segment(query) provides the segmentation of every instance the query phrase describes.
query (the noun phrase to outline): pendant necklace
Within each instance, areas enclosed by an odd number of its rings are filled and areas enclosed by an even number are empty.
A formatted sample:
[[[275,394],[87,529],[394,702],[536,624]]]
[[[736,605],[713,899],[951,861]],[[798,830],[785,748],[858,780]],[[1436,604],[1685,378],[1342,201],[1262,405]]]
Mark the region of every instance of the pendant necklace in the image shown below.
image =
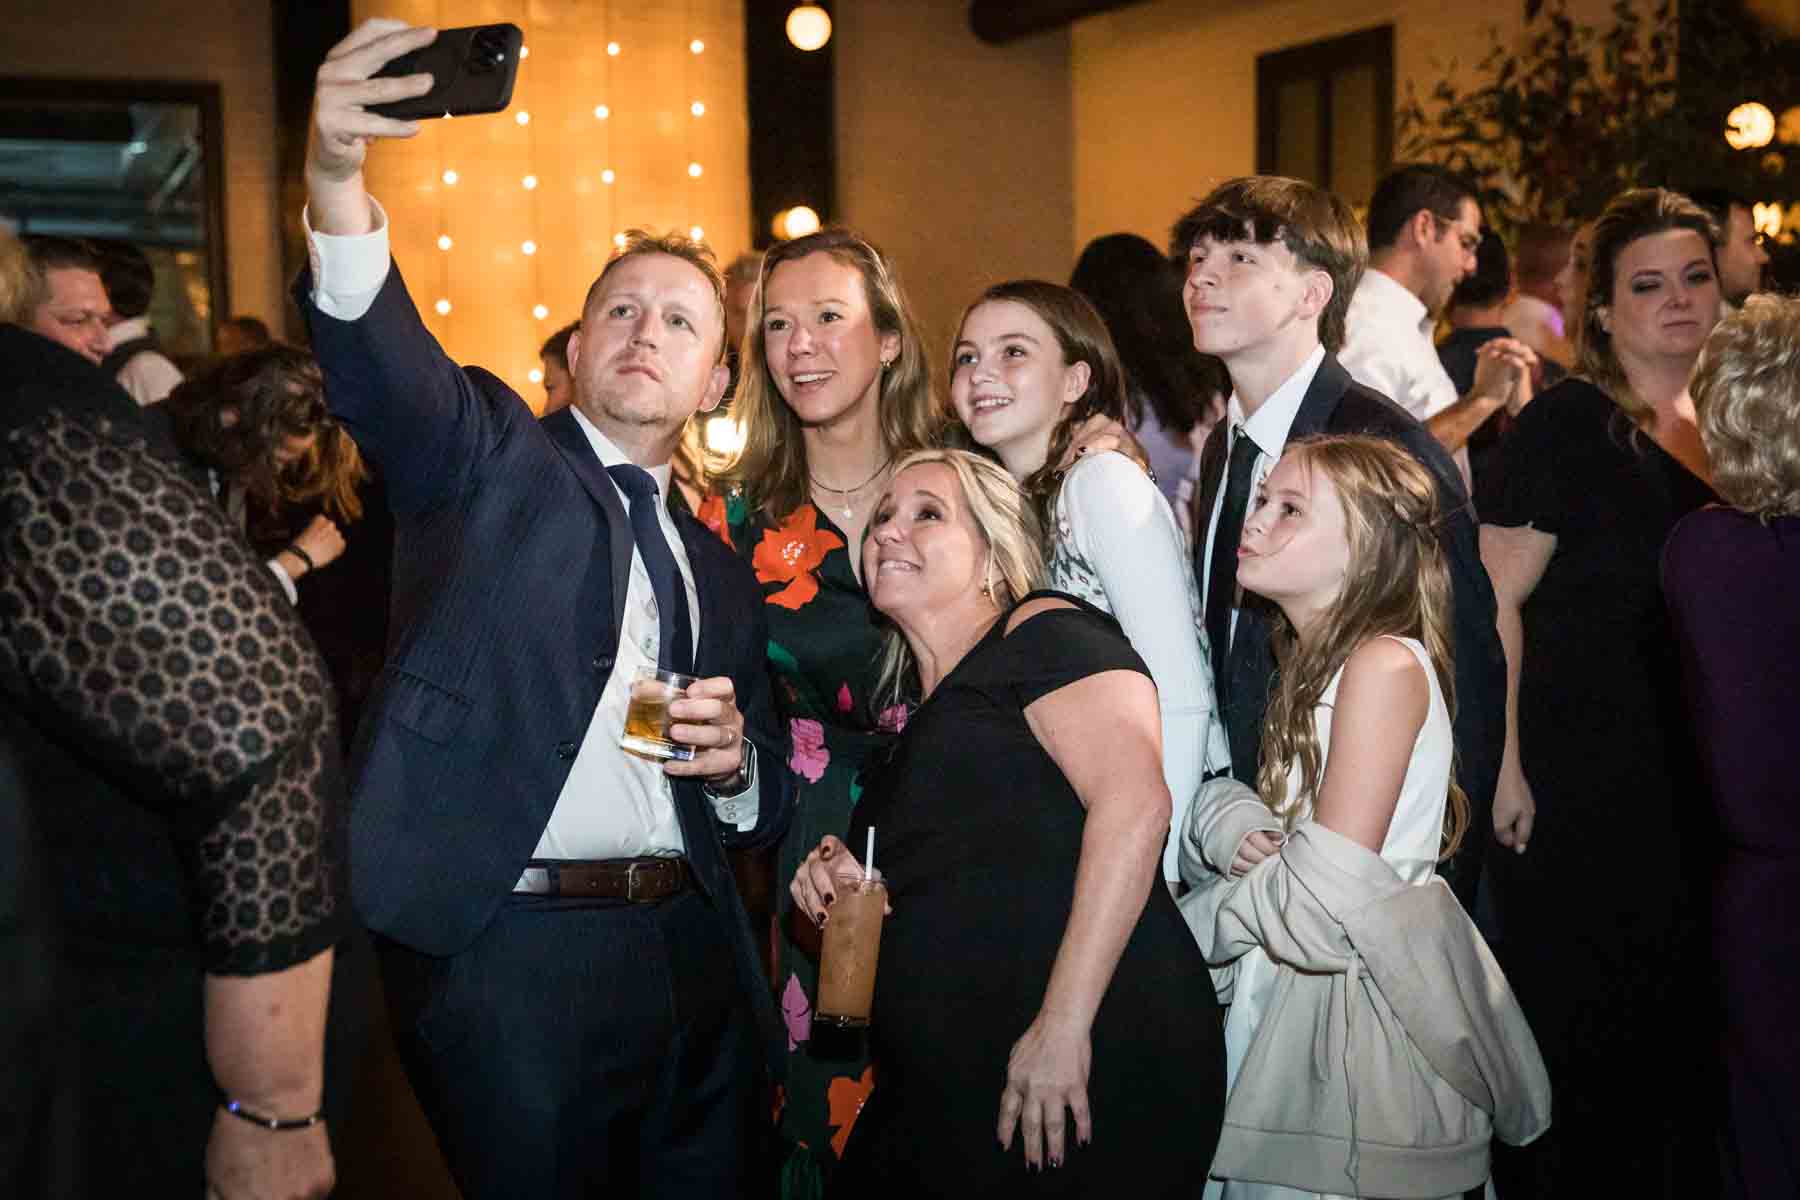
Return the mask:
[[[854,520],[852,498],[876,480],[892,463],[894,457],[890,455],[870,476],[861,483],[849,489],[841,489],[824,484],[809,471],[809,478],[814,487],[822,491],[830,493],[841,498],[838,502],[841,506],[841,516],[846,521]]]

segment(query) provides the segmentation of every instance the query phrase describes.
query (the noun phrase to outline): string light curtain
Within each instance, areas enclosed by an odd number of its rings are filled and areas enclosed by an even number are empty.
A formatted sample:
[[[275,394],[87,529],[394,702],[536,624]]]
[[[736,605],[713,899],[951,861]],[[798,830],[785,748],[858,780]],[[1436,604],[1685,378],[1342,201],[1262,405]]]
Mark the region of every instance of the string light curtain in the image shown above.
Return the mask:
[[[524,31],[524,50],[511,105],[505,113],[426,121],[414,140],[382,143],[369,158],[366,181],[389,215],[392,250],[426,324],[456,361],[487,366],[536,407],[544,402],[537,350],[551,332],[577,318],[586,291],[626,229],[679,230],[709,242],[723,265],[748,247],[750,215],[742,0],[669,0],[655,5],[621,0],[512,0],[354,0],[355,22],[378,14],[443,28],[511,21]]]

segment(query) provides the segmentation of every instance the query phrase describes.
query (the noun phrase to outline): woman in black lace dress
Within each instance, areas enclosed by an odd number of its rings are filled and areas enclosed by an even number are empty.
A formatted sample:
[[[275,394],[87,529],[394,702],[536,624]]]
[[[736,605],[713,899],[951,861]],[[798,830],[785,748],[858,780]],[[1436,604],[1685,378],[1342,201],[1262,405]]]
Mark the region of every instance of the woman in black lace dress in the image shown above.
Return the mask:
[[[326,1010],[335,943],[350,920],[338,824],[343,781],[327,685],[317,655],[274,581],[200,482],[179,465],[153,410],[140,410],[110,381],[66,349],[16,326],[0,325],[0,731],[21,785],[2,799],[22,806],[36,837],[30,852],[55,914],[58,1057],[67,1123],[64,1177],[25,1180],[18,1194],[178,1196],[325,1195],[334,1174],[321,1108]]]

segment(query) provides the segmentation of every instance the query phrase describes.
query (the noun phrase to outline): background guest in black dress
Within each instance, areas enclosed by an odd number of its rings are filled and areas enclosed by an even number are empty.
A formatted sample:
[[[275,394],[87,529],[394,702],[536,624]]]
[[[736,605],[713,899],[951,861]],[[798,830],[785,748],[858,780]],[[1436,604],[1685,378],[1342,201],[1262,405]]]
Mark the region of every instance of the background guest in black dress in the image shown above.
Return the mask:
[[[56,1061],[77,1176],[46,1183],[49,1195],[326,1195],[334,1174],[325,1125],[310,1118],[331,1102],[323,1065],[333,948],[349,920],[337,813],[343,793],[337,732],[319,659],[274,582],[147,417],[117,385],[75,354],[25,330],[0,324],[0,729],[20,785],[2,799],[24,804],[55,922]],[[271,1130],[224,1110],[221,1092],[246,1112],[294,1125]]]
[[[1636,189],[1618,196],[1597,223],[1583,312],[1581,372],[1530,403],[1503,445],[1499,486],[1478,496],[1482,557],[1494,584],[1508,665],[1508,736],[1493,812],[1502,851],[1494,856],[1500,959],[1544,1052],[1555,1090],[1556,1124],[1538,1143],[1496,1155],[1499,1194],[1539,1197],[1703,1195],[1712,1184],[1704,1068],[1716,1025],[1704,1002],[1703,967],[1695,956],[1693,862],[1682,851],[1701,851],[1688,819],[1704,808],[1669,624],[1657,576],[1662,546],[1677,519],[1714,499],[1686,384],[1718,309],[1713,226],[1706,214],[1675,192]]]
[[[863,558],[873,604],[896,624],[886,661],[890,681],[914,672],[923,698],[887,763],[870,768],[851,826],[852,846],[877,828],[876,858],[891,890],[871,1025],[877,1084],[851,1136],[835,1184],[846,1195],[1013,1194],[1179,1196],[1198,1194],[1216,1144],[1223,1104],[1223,1039],[1209,974],[1166,889],[1155,885],[1171,802],[1162,777],[1158,708],[1148,672],[1111,617],[1058,593],[1027,593],[1040,570],[1036,525],[1016,484],[992,463],[962,451],[924,451],[905,459],[873,516]],[[837,838],[825,838],[796,872],[792,892],[803,911],[825,920],[833,870],[855,860]]]
[[[1800,300],[1754,295],[1710,337],[1692,386],[1695,407],[1719,492],[1732,507],[1703,508],[1678,523],[1663,554],[1663,578],[1685,673],[1689,705],[1708,789],[1718,811],[1725,852],[1713,894],[1712,931],[1723,990],[1725,1057],[1730,1096],[1729,1195],[1744,1197],[1800,1196],[1800,1039],[1794,1035],[1794,1013],[1800,1010],[1800,737],[1800,460]]]

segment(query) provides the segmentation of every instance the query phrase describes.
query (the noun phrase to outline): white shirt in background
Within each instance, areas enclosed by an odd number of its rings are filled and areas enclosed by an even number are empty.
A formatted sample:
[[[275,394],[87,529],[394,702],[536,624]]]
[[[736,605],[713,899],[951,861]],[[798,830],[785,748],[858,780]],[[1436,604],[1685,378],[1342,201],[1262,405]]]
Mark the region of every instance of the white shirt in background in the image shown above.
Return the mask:
[[[1460,395],[1443,365],[1432,337],[1433,322],[1423,302],[1413,292],[1372,266],[1366,270],[1349,304],[1345,344],[1338,354],[1338,359],[1357,382],[1382,393],[1423,423],[1458,402]],[[1470,485],[1470,468],[1466,446],[1451,454],[1462,474],[1465,488]]]
[[[183,381],[183,375],[170,359],[154,348],[147,348],[134,355],[117,373],[116,379],[141,407],[161,402],[173,388]],[[147,316],[122,320],[108,331],[109,349],[116,349],[127,342],[149,336],[150,330]]]

